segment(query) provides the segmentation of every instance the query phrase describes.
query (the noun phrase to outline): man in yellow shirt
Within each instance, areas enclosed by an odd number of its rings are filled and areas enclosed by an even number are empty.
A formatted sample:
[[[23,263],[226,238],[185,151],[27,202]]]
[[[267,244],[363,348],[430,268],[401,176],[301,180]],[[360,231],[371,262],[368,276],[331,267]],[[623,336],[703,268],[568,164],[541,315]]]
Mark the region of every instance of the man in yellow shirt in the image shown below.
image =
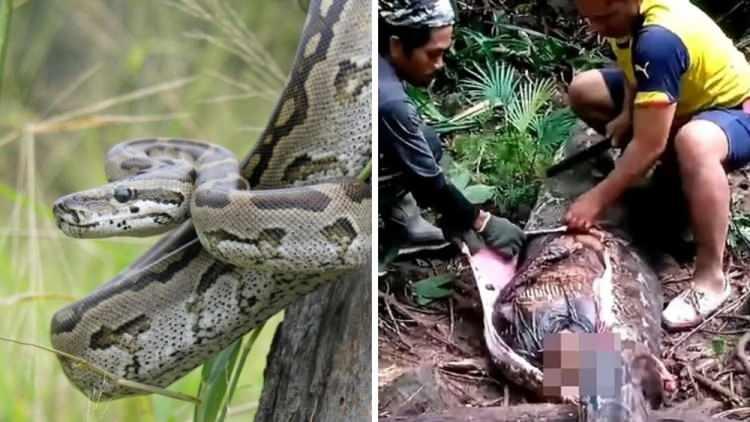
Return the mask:
[[[576,76],[569,89],[570,106],[592,127],[611,136],[616,145],[621,146],[632,135],[613,171],[600,183],[575,201],[565,216],[570,229],[588,230],[599,215],[641,177],[659,159],[667,169],[672,166],[681,179],[682,188],[687,199],[696,246],[696,261],[692,285],[670,302],[663,312],[663,321],[668,328],[685,328],[696,325],[705,317],[718,309],[729,296],[731,289],[723,273],[722,263],[730,215],[730,193],[726,172],[745,166],[750,159],[750,66],[744,57],[711,19],[687,0],[575,0],[578,10],[594,31],[608,38],[616,55],[618,68],[589,71]]]

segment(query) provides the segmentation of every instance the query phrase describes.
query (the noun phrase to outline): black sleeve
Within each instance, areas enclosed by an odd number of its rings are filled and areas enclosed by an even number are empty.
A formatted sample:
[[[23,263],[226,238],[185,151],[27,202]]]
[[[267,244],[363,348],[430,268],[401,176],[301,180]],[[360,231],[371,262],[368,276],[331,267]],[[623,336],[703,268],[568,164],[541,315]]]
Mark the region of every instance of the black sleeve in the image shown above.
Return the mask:
[[[408,191],[412,192],[420,204],[429,206],[441,214],[445,220],[458,229],[467,229],[471,227],[478,211],[454,186],[447,181],[423,132],[424,124],[413,104],[403,101],[395,101],[379,108],[379,146],[391,165],[397,166],[404,173]]]
[[[479,210],[470,202],[465,197],[452,183],[448,182],[444,184],[442,189],[434,193],[432,200],[431,207],[442,214],[442,218],[440,224],[444,230],[462,232],[471,228],[478,215]]]

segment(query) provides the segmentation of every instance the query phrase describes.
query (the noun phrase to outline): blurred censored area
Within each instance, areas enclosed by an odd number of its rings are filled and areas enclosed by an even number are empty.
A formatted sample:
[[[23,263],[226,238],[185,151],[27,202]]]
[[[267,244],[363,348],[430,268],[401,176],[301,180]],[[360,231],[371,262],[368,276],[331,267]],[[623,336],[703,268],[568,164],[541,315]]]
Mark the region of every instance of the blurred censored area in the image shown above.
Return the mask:
[[[623,366],[620,339],[618,335],[611,333],[564,333],[546,335],[543,341],[543,393],[546,398],[597,396],[607,398],[613,398],[618,395],[622,386],[623,374]]]

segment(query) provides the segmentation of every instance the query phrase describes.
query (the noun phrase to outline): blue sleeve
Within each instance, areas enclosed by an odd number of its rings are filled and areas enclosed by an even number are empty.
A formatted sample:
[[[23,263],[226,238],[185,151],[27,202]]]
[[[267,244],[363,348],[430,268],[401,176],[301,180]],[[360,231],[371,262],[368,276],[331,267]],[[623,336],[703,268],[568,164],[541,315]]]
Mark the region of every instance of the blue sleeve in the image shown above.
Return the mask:
[[[398,100],[379,105],[379,148],[382,155],[381,165],[386,160],[395,165],[397,169],[405,173],[406,188],[413,193],[420,205],[429,205],[444,217],[441,224],[445,227],[451,226],[454,231],[461,232],[470,229],[479,211],[466,197],[445,178],[425,133],[425,125],[414,105],[407,101]]]
[[[687,71],[689,64],[689,54],[685,45],[677,35],[662,26],[650,25],[643,28],[639,33],[633,51],[633,63],[637,86],[635,104],[662,103],[673,103],[678,102],[682,76]]]

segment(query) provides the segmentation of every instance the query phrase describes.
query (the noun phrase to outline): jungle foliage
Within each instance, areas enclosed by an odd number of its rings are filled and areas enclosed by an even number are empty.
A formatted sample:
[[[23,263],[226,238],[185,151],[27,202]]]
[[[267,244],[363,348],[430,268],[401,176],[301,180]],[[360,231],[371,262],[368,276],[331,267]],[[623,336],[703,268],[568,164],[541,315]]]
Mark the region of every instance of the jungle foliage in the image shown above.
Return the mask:
[[[497,211],[523,221],[530,210],[543,179],[544,170],[551,164],[555,151],[569,136],[576,119],[564,102],[564,92],[573,75],[584,70],[606,66],[611,62],[611,53],[603,39],[589,32],[574,12],[572,1],[519,1],[469,0],[457,3],[459,19],[455,29],[454,44],[447,55],[445,71],[429,90],[410,88],[409,94],[428,123],[441,133],[448,152],[444,167],[456,186],[474,203],[492,202]],[[745,23],[750,17],[750,1],[732,3],[729,7],[699,1],[695,2],[719,22],[740,48],[750,52],[750,30]]]

